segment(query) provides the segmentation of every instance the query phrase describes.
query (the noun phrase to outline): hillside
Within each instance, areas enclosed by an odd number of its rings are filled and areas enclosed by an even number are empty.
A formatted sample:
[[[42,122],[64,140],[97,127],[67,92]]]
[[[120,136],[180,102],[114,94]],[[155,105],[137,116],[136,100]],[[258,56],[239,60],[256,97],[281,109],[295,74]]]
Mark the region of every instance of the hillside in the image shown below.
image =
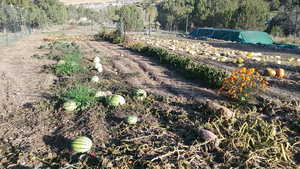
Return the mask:
[[[59,0],[62,2],[67,5],[71,5],[82,4],[91,3],[95,3],[110,2],[116,2],[112,0]]]
[[[67,5],[72,5],[85,4],[90,3],[95,4],[102,3],[117,4],[123,4],[121,3],[127,4],[138,1],[142,1],[140,0],[123,0],[125,1],[121,0],[59,0],[62,2]]]

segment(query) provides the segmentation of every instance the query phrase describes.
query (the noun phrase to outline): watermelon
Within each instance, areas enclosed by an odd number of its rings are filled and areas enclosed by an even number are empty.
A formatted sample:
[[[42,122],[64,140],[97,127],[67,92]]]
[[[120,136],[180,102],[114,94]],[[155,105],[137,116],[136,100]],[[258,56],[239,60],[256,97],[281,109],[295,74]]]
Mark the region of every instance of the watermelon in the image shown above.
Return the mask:
[[[69,100],[63,104],[63,108],[67,111],[71,111],[69,112],[76,110],[77,106],[76,102],[72,100]]]
[[[112,96],[108,96],[106,99],[107,104],[114,107],[125,104],[125,98],[123,96],[119,95],[110,95]]]
[[[127,124],[133,125],[137,123],[138,121],[138,117],[134,115],[130,115],[125,118],[127,119],[125,119]]]
[[[103,72],[103,67],[101,63],[95,63],[95,68],[98,72],[102,73],[100,72]]]
[[[66,63],[66,61],[64,60],[58,60],[60,61],[56,64],[61,65],[62,65]]]
[[[93,61],[95,62],[93,63],[100,63],[100,58],[99,57],[95,57]]]
[[[87,152],[91,150],[93,142],[92,144],[92,142],[89,138],[84,136],[79,136],[81,137],[78,137],[72,141],[71,147],[73,152],[82,153],[83,153]]]
[[[95,95],[96,98],[106,97],[112,95],[112,92],[110,91],[97,91]]]
[[[147,92],[145,90],[141,89],[135,89],[133,92],[134,97],[138,99],[139,100],[144,100],[147,96]]]
[[[91,82],[96,83],[98,83],[100,79],[99,78],[98,76],[94,76],[91,78]]]

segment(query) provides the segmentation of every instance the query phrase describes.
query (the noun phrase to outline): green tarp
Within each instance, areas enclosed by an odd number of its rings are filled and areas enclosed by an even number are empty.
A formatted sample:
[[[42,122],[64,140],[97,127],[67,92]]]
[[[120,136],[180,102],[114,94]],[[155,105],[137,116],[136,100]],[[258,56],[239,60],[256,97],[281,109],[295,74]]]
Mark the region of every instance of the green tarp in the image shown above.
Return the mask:
[[[259,44],[269,45],[273,44],[273,41],[271,37],[266,32],[256,31],[241,30],[225,29],[205,28],[199,28],[190,33],[190,36],[195,37],[201,37],[217,39],[229,41],[232,41],[244,43]]]

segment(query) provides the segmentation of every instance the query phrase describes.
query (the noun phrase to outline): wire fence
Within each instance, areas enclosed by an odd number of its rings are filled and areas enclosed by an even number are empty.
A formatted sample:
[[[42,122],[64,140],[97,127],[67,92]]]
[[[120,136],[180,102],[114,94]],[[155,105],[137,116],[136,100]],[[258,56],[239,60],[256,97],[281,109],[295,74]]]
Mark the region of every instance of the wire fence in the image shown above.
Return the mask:
[[[0,46],[6,46],[26,36],[31,34],[34,30],[29,26],[28,15],[28,11],[24,9],[20,8],[10,5],[1,5],[0,8]]]
[[[47,24],[47,21],[42,20],[36,16],[34,16],[32,11],[28,11],[31,9],[24,9],[11,5],[6,5],[0,4],[0,47],[8,46],[15,43],[15,42],[36,32],[48,32],[54,26],[58,26],[51,24]],[[81,12],[80,17],[76,11],[72,13],[70,11],[68,19],[66,19],[65,24],[59,26],[62,33],[66,32],[71,33],[70,28],[74,30],[73,34],[78,34],[79,32],[74,29],[74,27],[79,28],[81,34],[89,34],[97,32],[103,28],[103,25],[100,19],[96,18],[92,20],[89,16],[92,14]],[[42,26],[38,26],[34,23],[39,22],[45,22]]]

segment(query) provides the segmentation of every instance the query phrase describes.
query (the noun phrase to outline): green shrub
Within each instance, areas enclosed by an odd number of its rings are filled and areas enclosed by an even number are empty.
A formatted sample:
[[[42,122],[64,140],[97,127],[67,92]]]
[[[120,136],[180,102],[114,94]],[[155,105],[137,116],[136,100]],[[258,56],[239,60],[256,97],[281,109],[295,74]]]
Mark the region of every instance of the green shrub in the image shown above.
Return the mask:
[[[79,49],[79,45],[74,42],[66,42],[56,41],[52,41],[54,42],[49,42],[51,43],[47,44],[47,48],[49,49],[53,49],[63,51],[78,51]]]
[[[66,92],[62,95],[62,100],[65,101],[69,100],[73,100],[77,103],[78,107],[77,109],[79,110],[83,110],[88,108],[90,105],[96,101],[94,95],[95,97],[95,90],[86,86],[78,84],[77,85]]]
[[[82,56],[82,54],[78,51],[74,51],[70,52],[67,52],[63,54],[63,58],[61,58],[67,61],[74,62],[79,62]]]
[[[105,30],[101,31],[103,32],[100,32],[93,37],[97,40],[103,40],[108,41],[112,43],[118,44],[123,43],[125,39],[124,37],[119,30],[117,30],[109,32]]]
[[[79,47],[75,42],[69,43],[58,41],[54,41],[52,42],[51,42],[46,45],[42,45],[38,48],[41,49],[49,49],[50,51],[50,52],[42,57],[39,58],[41,58],[45,57],[45,58],[53,60],[68,60],[77,62],[82,56],[82,54],[80,51]]]

